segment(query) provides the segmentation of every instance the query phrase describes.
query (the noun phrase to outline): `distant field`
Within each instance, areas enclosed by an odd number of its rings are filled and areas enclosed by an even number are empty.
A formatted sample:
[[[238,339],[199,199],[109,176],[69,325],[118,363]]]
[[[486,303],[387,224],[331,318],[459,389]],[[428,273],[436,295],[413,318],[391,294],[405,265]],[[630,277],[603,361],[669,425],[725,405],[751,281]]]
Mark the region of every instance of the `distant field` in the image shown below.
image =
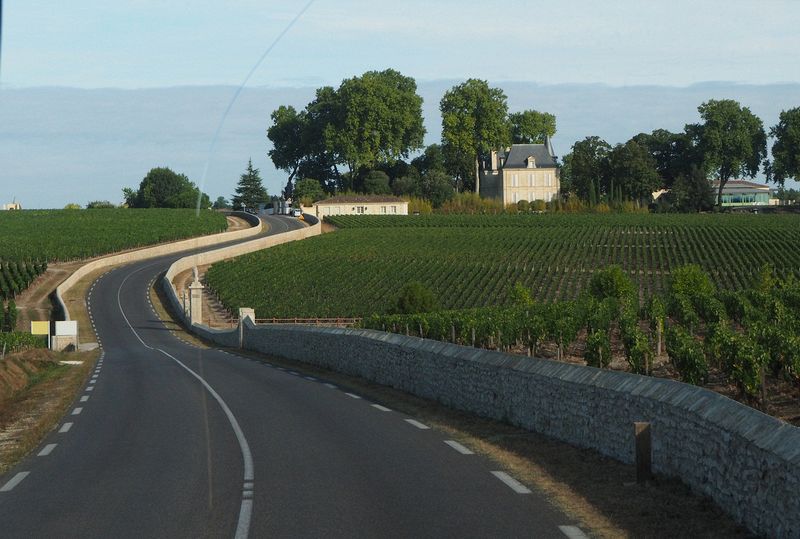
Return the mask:
[[[228,307],[253,306],[258,317],[364,316],[387,311],[402,284],[419,279],[435,292],[443,309],[457,309],[509,304],[511,289],[517,281],[532,289],[536,300],[549,301],[576,298],[595,270],[616,263],[629,273],[644,295],[663,290],[671,269],[695,262],[704,268],[722,289],[744,289],[763,263],[771,263],[779,274],[800,276],[800,220],[796,216],[734,215],[615,215],[511,215],[485,216],[451,215],[372,217],[341,216],[327,220],[341,229],[334,233],[276,247],[212,266],[207,276],[208,282]]]
[[[47,263],[89,258],[113,252],[190,237],[220,232],[227,227],[225,216],[217,212],[202,211],[198,218],[193,210],[153,209],[111,209],[107,210],[33,210],[0,212],[0,297],[9,297],[25,289],[32,279],[46,268]]]

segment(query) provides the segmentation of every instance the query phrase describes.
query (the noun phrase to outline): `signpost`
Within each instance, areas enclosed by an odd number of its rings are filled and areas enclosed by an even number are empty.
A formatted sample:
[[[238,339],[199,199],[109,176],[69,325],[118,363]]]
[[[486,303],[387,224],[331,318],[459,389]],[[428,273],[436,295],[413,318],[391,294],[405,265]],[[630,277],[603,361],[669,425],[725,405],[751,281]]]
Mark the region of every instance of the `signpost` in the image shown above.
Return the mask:
[[[31,321],[31,335],[47,335],[48,349],[52,348],[51,347],[50,328],[50,321]]]

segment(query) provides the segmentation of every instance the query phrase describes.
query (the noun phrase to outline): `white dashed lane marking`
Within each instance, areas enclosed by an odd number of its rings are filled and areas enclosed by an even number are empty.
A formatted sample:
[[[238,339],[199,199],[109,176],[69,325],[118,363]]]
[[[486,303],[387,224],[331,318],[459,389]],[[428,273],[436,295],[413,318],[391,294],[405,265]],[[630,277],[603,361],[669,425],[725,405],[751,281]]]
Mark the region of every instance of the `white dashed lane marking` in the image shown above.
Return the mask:
[[[559,526],[559,530],[566,536],[570,539],[588,539],[588,537],[581,529],[576,526],[563,525]]]
[[[94,380],[90,380],[89,383],[91,384],[95,384],[96,382],[96,380],[92,379]]]
[[[82,407],[77,407],[73,410],[71,415],[80,415],[83,409]]]
[[[28,476],[30,472],[19,472],[12,478],[1,488],[0,487],[0,492],[8,492],[12,490]]]
[[[358,395],[351,393],[344,393],[348,396],[354,399],[360,399],[362,398]]]
[[[324,383],[323,385],[329,388],[334,389],[338,389],[336,385],[329,383]]]
[[[318,381],[317,380],[317,379],[311,376],[305,376],[304,378],[307,380],[314,382]]]
[[[475,453],[469,449],[461,444],[453,440],[445,440],[444,443],[451,447],[460,453],[464,455],[471,455]]]
[[[94,387],[95,386],[90,386],[86,388],[86,391],[93,391]]]
[[[73,424],[72,422],[67,422],[62,425],[58,432],[61,433],[66,433],[72,428]]]
[[[48,444],[39,452],[37,456],[41,457],[50,455],[51,452],[56,448],[57,444],[52,443],[54,444]]]
[[[416,420],[412,419],[405,419],[406,422],[420,429],[425,430],[429,429],[430,427]]]
[[[501,471],[492,471],[491,473],[515,492],[519,494],[530,494],[531,490],[505,472]]]
[[[372,404],[371,406],[381,411],[388,412],[389,412],[392,410],[388,408],[379,404]]]
[[[80,402],[87,402],[89,399],[89,395],[84,395],[80,398]]]

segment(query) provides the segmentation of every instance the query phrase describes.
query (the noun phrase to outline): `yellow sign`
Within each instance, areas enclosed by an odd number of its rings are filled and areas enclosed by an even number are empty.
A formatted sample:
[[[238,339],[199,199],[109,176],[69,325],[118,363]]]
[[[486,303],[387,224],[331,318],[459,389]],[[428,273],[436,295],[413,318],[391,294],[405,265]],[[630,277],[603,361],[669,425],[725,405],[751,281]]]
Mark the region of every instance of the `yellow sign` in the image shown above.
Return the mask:
[[[49,335],[50,331],[50,321],[31,321],[31,335]]]

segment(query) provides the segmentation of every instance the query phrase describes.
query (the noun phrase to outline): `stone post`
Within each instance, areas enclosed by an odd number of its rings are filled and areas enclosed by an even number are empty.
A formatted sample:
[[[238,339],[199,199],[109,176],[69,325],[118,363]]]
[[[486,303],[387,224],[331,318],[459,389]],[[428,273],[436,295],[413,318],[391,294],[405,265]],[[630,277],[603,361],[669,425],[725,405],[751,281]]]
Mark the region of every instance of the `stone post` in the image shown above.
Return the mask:
[[[651,431],[649,422],[634,422],[635,448],[636,476],[637,483],[643,484],[652,477],[652,452]]]
[[[249,318],[253,324],[255,321],[255,313],[254,309],[250,308],[239,308],[239,349],[243,348],[244,342],[244,324],[245,318]]]
[[[194,279],[189,288],[189,325],[202,324],[202,293],[204,286],[200,283],[197,268],[193,268]]]

